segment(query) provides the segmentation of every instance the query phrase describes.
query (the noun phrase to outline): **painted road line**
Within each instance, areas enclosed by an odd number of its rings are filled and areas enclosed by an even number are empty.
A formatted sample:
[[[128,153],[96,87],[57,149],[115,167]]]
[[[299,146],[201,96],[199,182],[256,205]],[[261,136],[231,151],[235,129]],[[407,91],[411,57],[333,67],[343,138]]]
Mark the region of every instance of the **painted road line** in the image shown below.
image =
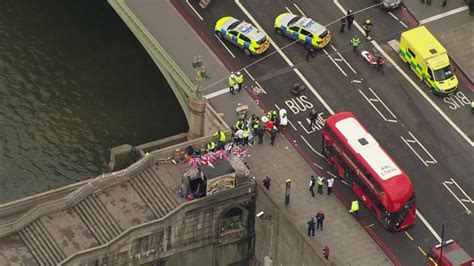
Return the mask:
[[[304,137],[305,136],[300,135],[300,136],[303,140],[308,146],[312,151],[321,157],[325,159],[326,159],[322,154],[316,151]]]
[[[362,83],[362,81],[360,80],[352,80],[351,83]]]
[[[323,170],[324,168],[321,166],[313,162],[313,164],[319,168],[319,169]]]
[[[389,121],[387,119],[376,106],[372,103],[371,99],[368,98],[362,91],[363,90],[358,90],[367,101],[376,111],[385,121]]]
[[[402,135],[401,138],[405,143],[420,160],[427,168],[428,166],[428,165],[425,161],[414,149],[409,143]]]
[[[473,203],[474,205],[474,202],[467,194],[458,184],[452,177],[451,179],[452,181],[465,196],[469,199],[470,203]]]
[[[189,2],[189,0],[186,0],[186,2],[194,12],[199,18],[202,22],[204,19],[202,17],[195,9]]]
[[[421,213],[417,210],[416,209],[416,214],[417,216],[424,224],[433,235],[440,244],[441,242],[441,238],[436,232],[433,228],[427,221]]]
[[[404,23],[397,17],[391,12],[389,11],[388,13],[395,19],[400,23],[406,28],[408,28],[408,26]]]
[[[383,55],[385,59],[389,61],[402,75],[425,99],[452,127],[456,131],[474,148],[474,142],[452,121],[428,95],[416,84],[386,52],[379,46],[377,42],[371,41],[375,48]]]
[[[466,211],[467,215],[471,213],[471,211],[466,205],[464,202],[473,203],[472,200],[462,188],[451,178],[452,181],[447,181],[443,182],[443,184],[445,187],[455,198],[462,206]],[[455,185],[458,189],[467,199],[460,199],[453,191],[448,185]]]
[[[305,84],[308,89],[312,92],[321,103],[331,115],[335,113],[332,109],[327,103],[315,89],[302,74],[297,68],[295,68],[293,63],[292,62],[283,52],[270,37],[268,37],[269,40],[272,45],[280,55],[287,63],[300,78]],[[247,10],[240,2],[239,0],[234,0],[237,5],[242,11],[251,21],[254,25],[258,27],[265,35],[269,36],[259,24]]]
[[[222,38],[220,38],[216,35],[214,35],[217,39],[225,48],[230,54],[234,59],[235,57],[235,56],[225,44],[221,39]]]
[[[298,6],[296,3],[293,3],[293,4],[298,10],[302,15],[302,16],[306,17],[306,16],[303,12]]]
[[[391,115],[394,119],[398,119],[397,118],[395,115],[387,106],[378,96],[369,86],[368,90],[369,89],[377,99],[385,108]],[[393,122],[398,122],[395,120],[389,119],[386,121]]]
[[[332,173],[328,171],[327,172],[328,174],[335,178],[337,178],[337,176]]]
[[[467,10],[470,8],[466,5],[461,7],[460,7],[434,16],[424,19],[419,21],[420,26],[421,25],[437,20],[451,15],[456,14],[463,11]]]
[[[229,88],[226,88],[219,90],[215,92],[205,95],[206,100],[207,99],[211,99],[215,97],[219,96],[228,92],[229,92]]]
[[[406,235],[409,239],[413,241],[414,240],[412,236],[406,231],[404,231]]]
[[[286,5],[285,8],[289,13],[293,14],[293,13]]]
[[[363,228],[367,228],[366,229],[374,226],[374,224],[371,224],[366,226]]]
[[[421,89],[396,63],[375,41],[371,41],[375,48],[393,65],[402,75],[431,105],[458,133],[474,148],[474,142],[454,123],[427,95]],[[337,0],[333,0],[334,4],[344,13],[342,14],[347,14],[347,11],[340,4]],[[354,24],[359,31],[364,34],[362,27],[354,20]]]
[[[343,74],[346,78],[347,76],[347,75],[344,71],[335,61],[328,52],[327,52],[324,48],[323,51],[329,58]]]
[[[418,249],[423,255],[425,258],[427,255],[427,253],[419,246],[418,245]]]
[[[264,94],[268,94],[267,93],[263,88],[254,78],[246,68],[243,68],[243,71],[247,72],[246,73],[254,83],[258,86],[258,90],[261,90]]]
[[[338,62],[342,62],[343,60],[339,58],[334,58],[334,60]]]
[[[332,44],[330,45],[332,48],[339,56],[351,70],[354,74],[358,74],[357,73],[354,69],[345,59],[335,47]]]
[[[410,132],[408,132],[409,134],[428,155],[431,159],[431,161],[425,161],[428,163],[433,163],[431,164],[437,163],[437,161],[427,150],[415,136]]]

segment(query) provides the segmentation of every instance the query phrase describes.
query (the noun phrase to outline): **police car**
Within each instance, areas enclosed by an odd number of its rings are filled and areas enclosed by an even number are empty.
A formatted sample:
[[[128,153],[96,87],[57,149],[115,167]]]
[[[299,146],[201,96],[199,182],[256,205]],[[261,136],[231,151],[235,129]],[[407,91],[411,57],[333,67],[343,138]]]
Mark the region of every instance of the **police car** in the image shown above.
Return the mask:
[[[332,37],[328,29],[310,18],[297,16],[297,15],[289,13],[283,13],[276,17],[274,25],[275,32],[280,35],[285,35],[293,39],[298,40],[302,42],[306,45],[311,45],[317,48],[324,48],[328,44]]]
[[[218,37],[222,39],[226,39],[237,46],[243,49],[246,55],[257,55],[261,54],[267,50],[270,44],[267,36],[252,25],[246,22],[238,20],[232,17],[228,16],[220,19],[216,22],[215,28],[215,32]]]

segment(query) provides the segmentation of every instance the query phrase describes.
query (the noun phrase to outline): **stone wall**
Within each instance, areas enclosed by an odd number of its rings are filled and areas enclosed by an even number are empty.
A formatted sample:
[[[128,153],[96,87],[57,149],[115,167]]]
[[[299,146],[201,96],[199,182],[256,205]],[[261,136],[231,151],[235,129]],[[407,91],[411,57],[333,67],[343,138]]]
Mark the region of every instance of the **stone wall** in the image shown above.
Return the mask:
[[[256,213],[262,211],[265,213],[260,218],[256,218],[255,225],[256,242],[255,247],[255,256],[264,266],[279,265],[331,265],[325,259],[322,254],[321,249],[294,225],[289,218],[286,210],[280,209],[270,196],[262,184],[257,184]]]
[[[203,263],[195,265],[225,265],[249,259],[254,249],[255,197],[255,182],[246,185],[210,196],[182,204],[163,218],[129,228],[121,234],[108,243],[97,247],[79,252],[63,261],[63,265],[101,265],[106,263],[113,265],[127,265],[170,261],[184,263],[188,261],[199,261]]]

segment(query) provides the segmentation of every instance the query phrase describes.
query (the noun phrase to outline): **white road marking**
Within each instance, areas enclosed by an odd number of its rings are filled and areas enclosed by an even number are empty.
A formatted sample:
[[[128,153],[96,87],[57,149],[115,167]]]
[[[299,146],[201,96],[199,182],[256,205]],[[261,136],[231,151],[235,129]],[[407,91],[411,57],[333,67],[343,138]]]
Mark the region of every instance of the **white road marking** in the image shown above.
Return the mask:
[[[303,12],[298,6],[296,3],[293,3],[293,4],[298,10],[302,15],[302,16],[306,17],[306,16]]]
[[[427,168],[428,166],[427,162],[415,151],[415,150],[403,136],[401,136],[401,138],[405,143],[420,160]]]
[[[294,64],[292,62],[283,52],[270,37],[268,37],[269,40],[272,45],[276,50],[293,70],[300,78],[305,84],[308,89],[312,92],[321,103],[331,115],[335,113],[332,109],[320,95],[315,89],[302,74],[297,68],[294,68]],[[235,0],[235,2],[246,16],[250,19],[252,23],[260,29],[265,35],[269,36],[258,23],[240,2],[239,0]]]
[[[377,99],[385,108],[392,116],[395,120],[397,117],[395,115],[386,105],[378,96],[369,86],[368,90],[369,89]],[[390,119],[386,120],[392,122],[396,122],[396,119],[395,121]]]
[[[426,226],[436,239],[437,241],[441,243],[441,238],[433,228],[427,221],[423,216],[418,210],[416,210],[416,214],[418,217],[424,224]]]
[[[362,83],[362,81],[358,80],[352,80],[351,83]]]
[[[328,174],[335,178],[337,178],[337,176],[332,173],[328,171],[327,172]],[[347,182],[346,184],[348,185]]]
[[[186,2],[195,13],[199,18],[202,22],[204,19],[202,17],[195,9],[189,2],[189,0],[186,0]]]
[[[221,39],[222,38],[220,38],[216,35],[214,35],[218,40],[225,48],[230,54],[234,59],[235,57],[235,56],[225,44]]]
[[[372,102],[380,102],[380,100],[378,99],[371,99],[366,96],[363,92],[362,90],[358,90],[360,93],[376,111],[385,121],[392,122],[396,123],[398,121],[391,119],[387,119],[382,113]],[[378,98],[377,95],[376,97]],[[385,104],[384,106],[386,107]],[[389,111],[391,114],[390,110]],[[375,96],[375,93],[374,94]]]
[[[308,146],[312,151],[321,157],[325,159],[326,159],[322,154],[316,151],[304,137],[305,136],[300,135],[300,136],[303,140]]]
[[[466,197],[468,198],[468,202],[472,203],[473,204],[474,204],[474,200],[471,199],[467,194],[457,183],[452,177],[451,179],[452,181],[465,196]]]
[[[433,163],[431,164],[437,163],[437,161],[427,150],[415,136],[410,132],[408,132],[409,134],[428,155],[431,159],[431,161],[425,161],[428,163]]]
[[[339,56],[346,64],[352,71],[354,74],[358,74],[357,73],[354,69],[345,59],[336,48],[332,45],[330,45],[332,48]]]
[[[254,78],[246,68],[243,68],[243,71],[247,72],[246,73],[250,78],[259,88],[264,94],[268,94],[267,93],[260,84],[256,81],[255,80]]]
[[[334,58],[335,61],[342,62],[343,60],[339,58]]]
[[[212,93],[208,94],[204,96],[206,99],[210,99],[221,95],[226,93],[229,92],[229,88],[225,88],[220,90],[219,90]]]
[[[474,147],[474,143],[456,124],[441,110],[439,106],[437,106],[429,96],[427,96],[425,92],[414,82],[388,54],[374,41],[370,41],[378,51],[383,55],[385,59],[389,61],[402,75],[425,99],[457,132],[468,142],[471,147]]]
[[[334,60],[328,52],[324,49],[323,50],[323,51],[329,58],[343,74],[346,78],[347,76],[347,75],[344,71]]]
[[[319,168],[319,169],[323,170],[324,168],[321,166],[313,162],[313,164]]]
[[[293,14],[293,13],[286,5],[285,8],[289,13]]]
[[[468,195],[461,189],[457,183],[455,183],[454,179],[451,178],[452,182],[447,181],[443,182],[443,184],[446,188],[455,198],[463,207],[466,211],[466,213],[470,214],[471,212],[471,210],[463,203],[466,202],[471,202],[472,204],[472,201]],[[453,185],[451,184],[455,184],[457,187],[468,199],[463,199],[465,200],[460,199],[450,188],[448,185]]]
[[[463,11],[467,10],[470,8],[466,5],[465,5],[458,8],[448,11],[444,13],[433,16],[422,20],[418,23],[421,25],[437,20]]]
[[[264,94],[268,94],[267,93],[260,84],[256,81],[255,80],[255,84],[261,89]]]
[[[389,11],[388,13],[395,19],[400,23],[406,28],[408,28],[406,24],[397,17],[391,12]]]

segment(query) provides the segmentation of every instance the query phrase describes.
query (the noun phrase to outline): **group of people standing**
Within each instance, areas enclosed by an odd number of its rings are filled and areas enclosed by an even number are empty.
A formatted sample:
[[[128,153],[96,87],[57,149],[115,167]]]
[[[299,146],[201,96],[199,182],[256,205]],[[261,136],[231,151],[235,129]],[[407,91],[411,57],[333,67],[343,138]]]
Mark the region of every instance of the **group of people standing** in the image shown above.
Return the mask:
[[[229,76],[228,81],[229,89],[231,94],[235,95],[235,91],[236,89],[238,93],[239,92],[242,90],[244,79],[243,74],[239,71],[235,72],[231,71]]]
[[[321,176],[318,176],[316,179],[313,174],[310,179],[309,187],[309,191],[311,192],[313,198],[315,195],[314,191],[314,187],[317,183],[317,193],[321,194],[322,196],[323,192],[323,187],[325,183],[327,186],[327,195],[329,195],[332,193],[332,189],[334,184],[334,177],[330,176],[326,181],[325,178]]]
[[[276,111],[270,111],[267,115],[261,118],[253,114],[247,121],[244,119],[239,119],[234,126],[231,127],[232,131],[232,138],[233,142],[239,145],[246,146],[250,144],[255,144],[256,137],[258,140],[258,144],[262,144],[265,131],[270,135],[270,143],[273,147],[278,131],[278,116]]]

